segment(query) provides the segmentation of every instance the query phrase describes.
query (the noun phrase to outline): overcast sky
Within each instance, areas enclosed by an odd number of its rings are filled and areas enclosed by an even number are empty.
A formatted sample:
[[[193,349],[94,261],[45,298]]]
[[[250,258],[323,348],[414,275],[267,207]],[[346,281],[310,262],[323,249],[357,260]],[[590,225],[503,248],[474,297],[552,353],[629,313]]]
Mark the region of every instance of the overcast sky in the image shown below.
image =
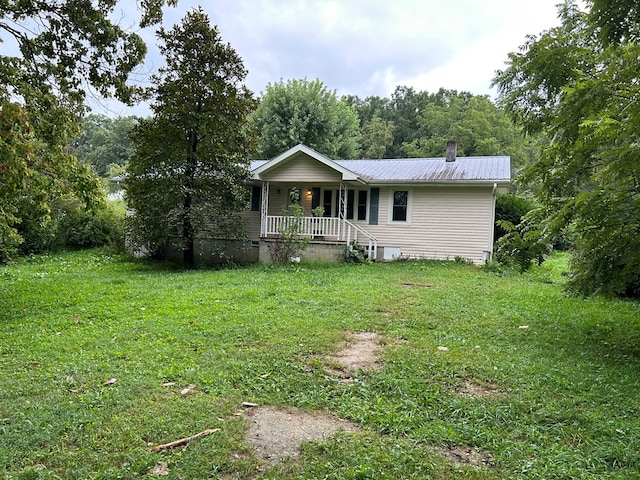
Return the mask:
[[[210,0],[202,5],[212,23],[218,25],[223,40],[230,43],[241,56],[249,73],[246,83],[258,96],[269,83],[296,78],[320,79],[327,87],[340,95],[353,94],[363,98],[372,95],[389,96],[399,84],[435,93],[440,87],[495,97],[496,92],[489,87],[496,70],[503,68],[509,52],[516,51],[528,34],[535,34],[559,24],[556,5],[560,0],[250,0]],[[198,0],[178,0],[178,8],[165,8],[165,23],[167,27],[180,22],[186,12],[199,4]],[[149,50],[144,72],[155,70],[163,61],[154,45],[155,37],[152,31],[141,32],[148,44]],[[94,106],[95,113],[147,115],[145,107],[129,110],[112,102],[109,113]],[[122,13],[124,26],[127,20],[127,11]]]

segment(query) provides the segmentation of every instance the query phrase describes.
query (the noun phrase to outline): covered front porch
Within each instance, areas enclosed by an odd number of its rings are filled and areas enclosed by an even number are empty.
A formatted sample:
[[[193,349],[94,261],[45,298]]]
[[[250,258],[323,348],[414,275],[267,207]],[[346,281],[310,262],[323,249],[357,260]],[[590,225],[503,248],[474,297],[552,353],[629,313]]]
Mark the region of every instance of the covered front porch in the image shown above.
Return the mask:
[[[265,240],[278,238],[285,231],[295,231],[299,236],[308,238],[312,244],[337,244],[350,249],[359,248],[367,259],[377,259],[377,240],[371,233],[356,223],[357,215],[354,211],[358,208],[355,204],[356,190],[350,189],[344,181],[336,185],[307,185],[275,183],[264,180],[259,188],[260,200],[260,238]],[[364,203],[362,211],[366,211],[368,194],[368,190],[358,190],[358,196]],[[292,215],[291,203],[298,203],[300,215]],[[254,187],[254,195],[258,193],[258,189]]]

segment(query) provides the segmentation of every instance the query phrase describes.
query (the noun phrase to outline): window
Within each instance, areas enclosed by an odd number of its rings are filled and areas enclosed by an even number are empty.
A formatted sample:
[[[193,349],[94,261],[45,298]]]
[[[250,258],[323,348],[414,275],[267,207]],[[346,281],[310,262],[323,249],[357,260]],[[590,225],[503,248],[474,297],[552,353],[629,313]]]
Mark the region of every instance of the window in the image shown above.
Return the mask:
[[[393,192],[392,217],[392,221],[397,222],[407,222],[408,218],[409,196],[409,192],[405,190],[402,190]]]
[[[350,220],[354,219],[354,206],[355,194],[354,190],[348,190],[347,193],[347,207],[346,218]]]
[[[324,212],[323,216],[326,217],[332,217],[333,213],[333,207],[332,209],[333,203],[333,194],[332,190],[324,190],[323,195],[323,202]]]
[[[358,201],[357,216],[357,220],[366,220],[367,208],[367,190],[360,190],[358,193]]]
[[[251,199],[251,211],[260,211],[261,209],[261,195],[262,191],[261,187],[257,186],[253,186],[252,188]]]
[[[358,220],[366,220],[367,210],[367,202],[368,192],[365,190],[347,190],[347,204],[346,219],[351,220],[355,218]]]
[[[342,206],[340,200],[346,201],[346,219],[350,220],[367,221],[369,190],[354,190],[350,189],[345,191],[335,190],[336,191],[324,190],[324,199],[325,215],[331,210],[331,206],[334,205],[334,216],[340,216]],[[332,198],[333,191],[336,195]]]

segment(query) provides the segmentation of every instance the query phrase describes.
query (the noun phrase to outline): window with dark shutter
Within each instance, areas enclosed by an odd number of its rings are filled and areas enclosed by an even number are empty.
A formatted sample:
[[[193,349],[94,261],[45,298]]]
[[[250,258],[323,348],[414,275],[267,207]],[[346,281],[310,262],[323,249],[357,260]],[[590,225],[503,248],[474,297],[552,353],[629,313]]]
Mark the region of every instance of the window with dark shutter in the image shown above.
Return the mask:
[[[380,192],[379,188],[371,188],[370,193],[369,218],[369,225],[378,225],[379,200]]]
[[[367,208],[367,190],[360,190],[358,193],[358,201],[357,220],[366,220]]]

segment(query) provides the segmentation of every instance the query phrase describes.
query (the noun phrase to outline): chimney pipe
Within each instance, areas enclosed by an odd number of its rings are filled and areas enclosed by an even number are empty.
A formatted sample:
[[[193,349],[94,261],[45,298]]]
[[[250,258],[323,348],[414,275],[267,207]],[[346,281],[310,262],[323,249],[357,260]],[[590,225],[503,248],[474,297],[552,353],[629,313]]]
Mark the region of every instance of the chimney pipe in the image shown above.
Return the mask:
[[[447,142],[446,153],[446,162],[455,162],[456,158],[457,147],[457,143],[454,141],[449,141]]]

